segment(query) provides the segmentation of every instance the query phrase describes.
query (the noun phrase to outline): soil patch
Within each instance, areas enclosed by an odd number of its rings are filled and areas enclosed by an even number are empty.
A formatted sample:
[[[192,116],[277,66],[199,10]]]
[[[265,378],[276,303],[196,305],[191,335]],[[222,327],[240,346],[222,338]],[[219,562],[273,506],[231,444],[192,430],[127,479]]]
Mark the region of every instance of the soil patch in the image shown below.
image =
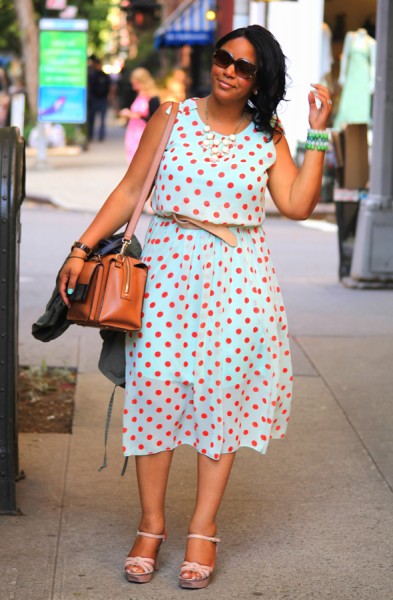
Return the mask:
[[[19,371],[18,390],[19,394],[18,403],[18,428],[21,433],[72,433],[72,425],[74,409],[74,403],[77,374],[76,369],[41,366],[39,367],[20,367]]]

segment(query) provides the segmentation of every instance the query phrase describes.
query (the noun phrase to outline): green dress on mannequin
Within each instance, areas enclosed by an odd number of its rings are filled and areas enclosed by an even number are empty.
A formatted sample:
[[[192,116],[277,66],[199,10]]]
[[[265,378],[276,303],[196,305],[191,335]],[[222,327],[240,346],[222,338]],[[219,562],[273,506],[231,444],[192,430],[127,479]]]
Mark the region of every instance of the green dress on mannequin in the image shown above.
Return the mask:
[[[360,123],[370,123],[371,117],[371,97],[374,91],[375,75],[376,41],[368,35],[366,29],[360,29],[355,32],[348,32],[345,38],[340,70],[339,83],[343,87],[338,110],[334,123],[334,128],[341,129],[347,124]]]

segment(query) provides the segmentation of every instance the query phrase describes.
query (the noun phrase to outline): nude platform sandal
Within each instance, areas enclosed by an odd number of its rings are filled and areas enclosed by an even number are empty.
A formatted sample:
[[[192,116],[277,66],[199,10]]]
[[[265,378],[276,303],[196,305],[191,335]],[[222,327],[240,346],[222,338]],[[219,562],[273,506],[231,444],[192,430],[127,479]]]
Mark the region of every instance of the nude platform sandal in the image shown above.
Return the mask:
[[[181,588],[196,589],[200,589],[205,588],[209,585],[214,566],[201,565],[200,563],[194,562],[184,561],[181,566],[179,578]],[[195,538],[210,541],[217,545],[220,541],[220,539],[216,537],[211,537],[195,534],[189,534],[187,538]],[[182,574],[187,571],[197,574],[197,578],[193,579],[183,578]]]
[[[126,577],[129,582],[140,583],[147,583],[152,580],[155,570],[158,570],[158,553],[163,543],[167,538],[167,534],[157,535],[138,531],[137,535],[161,540],[161,543],[158,548],[156,559],[141,556],[127,557],[125,563],[125,571]],[[143,572],[133,572],[127,569],[134,566],[139,567],[143,569]]]

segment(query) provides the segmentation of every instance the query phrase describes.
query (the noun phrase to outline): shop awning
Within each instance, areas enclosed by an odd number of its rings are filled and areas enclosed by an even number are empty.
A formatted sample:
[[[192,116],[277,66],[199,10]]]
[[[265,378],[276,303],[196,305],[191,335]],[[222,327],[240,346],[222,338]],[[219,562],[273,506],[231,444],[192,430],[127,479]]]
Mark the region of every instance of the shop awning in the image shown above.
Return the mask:
[[[184,0],[178,7],[159,28],[155,33],[155,40],[154,44],[156,48],[164,46],[201,45],[214,43],[214,39],[216,26],[216,22],[206,19],[206,13],[210,10],[215,10],[215,0]]]

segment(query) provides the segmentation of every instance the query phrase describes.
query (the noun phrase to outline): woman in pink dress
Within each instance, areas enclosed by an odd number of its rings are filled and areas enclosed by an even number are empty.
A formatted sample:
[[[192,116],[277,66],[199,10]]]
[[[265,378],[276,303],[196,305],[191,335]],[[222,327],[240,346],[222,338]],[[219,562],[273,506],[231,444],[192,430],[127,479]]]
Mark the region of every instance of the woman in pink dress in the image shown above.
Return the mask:
[[[148,120],[160,103],[155,83],[148,70],[142,68],[138,68],[131,72],[131,84],[137,95],[129,109],[124,109],[120,111],[120,116],[125,117],[129,119],[126,130],[125,137],[125,145],[127,160],[130,163],[136,151]]]

